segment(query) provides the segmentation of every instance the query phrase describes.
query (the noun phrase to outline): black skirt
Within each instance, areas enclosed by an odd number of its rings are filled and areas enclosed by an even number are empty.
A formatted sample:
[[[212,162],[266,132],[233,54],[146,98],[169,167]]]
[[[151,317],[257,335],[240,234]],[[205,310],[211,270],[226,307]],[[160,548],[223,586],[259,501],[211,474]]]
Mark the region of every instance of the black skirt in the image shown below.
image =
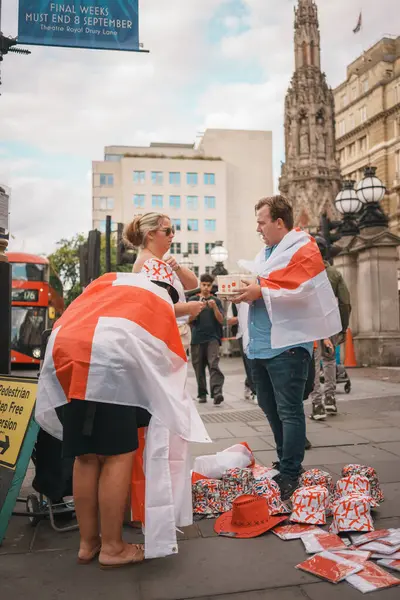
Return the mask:
[[[138,436],[137,411],[135,407],[72,399],[68,404],[61,407],[57,410],[60,419],[63,424],[63,457],[74,457],[89,454],[112,456],[133,452],[138,448]]]

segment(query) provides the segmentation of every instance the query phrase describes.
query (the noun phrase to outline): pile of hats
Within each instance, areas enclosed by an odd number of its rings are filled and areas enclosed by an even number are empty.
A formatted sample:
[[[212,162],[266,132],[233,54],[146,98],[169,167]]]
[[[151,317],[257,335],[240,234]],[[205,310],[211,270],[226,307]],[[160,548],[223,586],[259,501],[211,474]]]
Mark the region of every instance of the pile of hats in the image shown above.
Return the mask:
[[[235,499],[243,495],[256,495],[265,498],[272,515],[290,512],[282,501],[279,486],[271,477],[271,469],[255,465],[255,467],[245,468],[235,468],[226,470],[221,479],[201,479],[192,484],[193,506],[193,513],[199,515],[217,515],[231,510]]]

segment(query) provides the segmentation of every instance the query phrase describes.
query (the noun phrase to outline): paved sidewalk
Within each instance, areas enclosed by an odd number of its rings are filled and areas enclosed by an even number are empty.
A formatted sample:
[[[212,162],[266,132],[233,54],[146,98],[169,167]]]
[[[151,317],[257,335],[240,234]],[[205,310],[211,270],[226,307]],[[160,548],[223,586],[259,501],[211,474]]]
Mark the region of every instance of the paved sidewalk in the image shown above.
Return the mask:
[[[53,532],[47,522],[42,522],[34,529],[22,518],[13,517],[5,542],[0,548],[0,600],[99,600],[113,598],[120,600],[212,600],[222,599],[249,600],[351,600],[362,597],[360,593],[344,583],[337,586],[325,583],[293,567],[306,558],[301,541],[283,542],[272,534],[249,540],[218,538],[213,531],[213,520],[202,520],[180,534],[179,555],[111,572],[101,572],[96,564],[83,567],[75,563],[78,540],[77,532],[60,534]],[[400,385],[396,375],[394,379],[378,370],[356,369],[351,371],[352,391],[348,396],[339,387],[338,402],[340,414],[321,423],[307,422],[308,436],[314,447],[306,453],[304,467],[319,467],[331,472],[334,478],[339,478],[342,466],[353,461],[376,467],[387,500],[375,514],[375,527],[400,527]],[[243,375],[240,359],[223,359],[222,366],[226,377],[225,402],[222,406],[200,405],[200,412],[214,442],[208,445],[192,444],[192,456],[219,451],[237,441],[247,441],[255,453],[258,462],[268,465],[276,458],[271,431],[260,409],[252,403],[243,401]],[[399,600],[399,588],[373,594],[378,599]],[[126,539],[140,542],[141,533],[127,528]],[[194,376],[191,371],[188,384],[193,395],[196,391]],[[30,474],[25,483],[25,492],[29,489]]]

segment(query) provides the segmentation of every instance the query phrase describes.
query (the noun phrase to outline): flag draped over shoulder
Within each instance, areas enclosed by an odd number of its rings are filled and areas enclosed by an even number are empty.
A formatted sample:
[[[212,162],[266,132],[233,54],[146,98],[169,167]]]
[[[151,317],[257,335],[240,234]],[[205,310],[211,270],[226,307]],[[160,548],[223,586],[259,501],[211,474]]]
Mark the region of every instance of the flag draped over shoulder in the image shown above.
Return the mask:
[[[258,276],[262,290],[263,297],[271,322],[271,348],[285,347],[327,338],[341,331],[341,323],[338,304],[327,276],[322,257],[314,238],[298,228],[288,232],[266,261],[264,248],[253,263],[241,261],[240,265]]]
[[[152,416],[146,442],[146,536],[145,549],[146,557],[164,556],[177,551],[175,527],[184,526],[192,519],[191,509],[190,468],[188,460],[188,441],[209,442],[209,437],[202,421],[185,387],[187,372],[187,358],[182,345],[172,303],[167,291],[153,283],[144,274],[109,273],[94,281],[69,307],[57,322],[49,340],[39,382],[36,407],[36,421],[50,434],[62,440],[62,427],[54,409],[74,399],[140,407],[146,409]],[[182,494],[173,493],[177,487]]]

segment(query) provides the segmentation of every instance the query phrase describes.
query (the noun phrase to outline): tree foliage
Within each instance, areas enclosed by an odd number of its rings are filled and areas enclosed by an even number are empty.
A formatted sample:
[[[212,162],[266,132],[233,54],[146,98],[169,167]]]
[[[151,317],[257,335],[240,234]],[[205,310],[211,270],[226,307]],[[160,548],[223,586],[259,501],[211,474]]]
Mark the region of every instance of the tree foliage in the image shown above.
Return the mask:
[[[63,283],[64,291],[64,299],[67,306],[78,296],[82,293],[82,288],[80,280],[79,246],[83,244],[87,241],[87,237],[82,234],[77,234],[68,239],[63,238],[56,244],[57,248],[48,258]],[[116,267],[117,254],[116,239],[112,235],[111,242],[111,266],[113,271],[131,272],[133,265],[125,265]],[[105,259],[105,236],[104,233],[101,237],[100,268],[101,275],[106,272]]]

